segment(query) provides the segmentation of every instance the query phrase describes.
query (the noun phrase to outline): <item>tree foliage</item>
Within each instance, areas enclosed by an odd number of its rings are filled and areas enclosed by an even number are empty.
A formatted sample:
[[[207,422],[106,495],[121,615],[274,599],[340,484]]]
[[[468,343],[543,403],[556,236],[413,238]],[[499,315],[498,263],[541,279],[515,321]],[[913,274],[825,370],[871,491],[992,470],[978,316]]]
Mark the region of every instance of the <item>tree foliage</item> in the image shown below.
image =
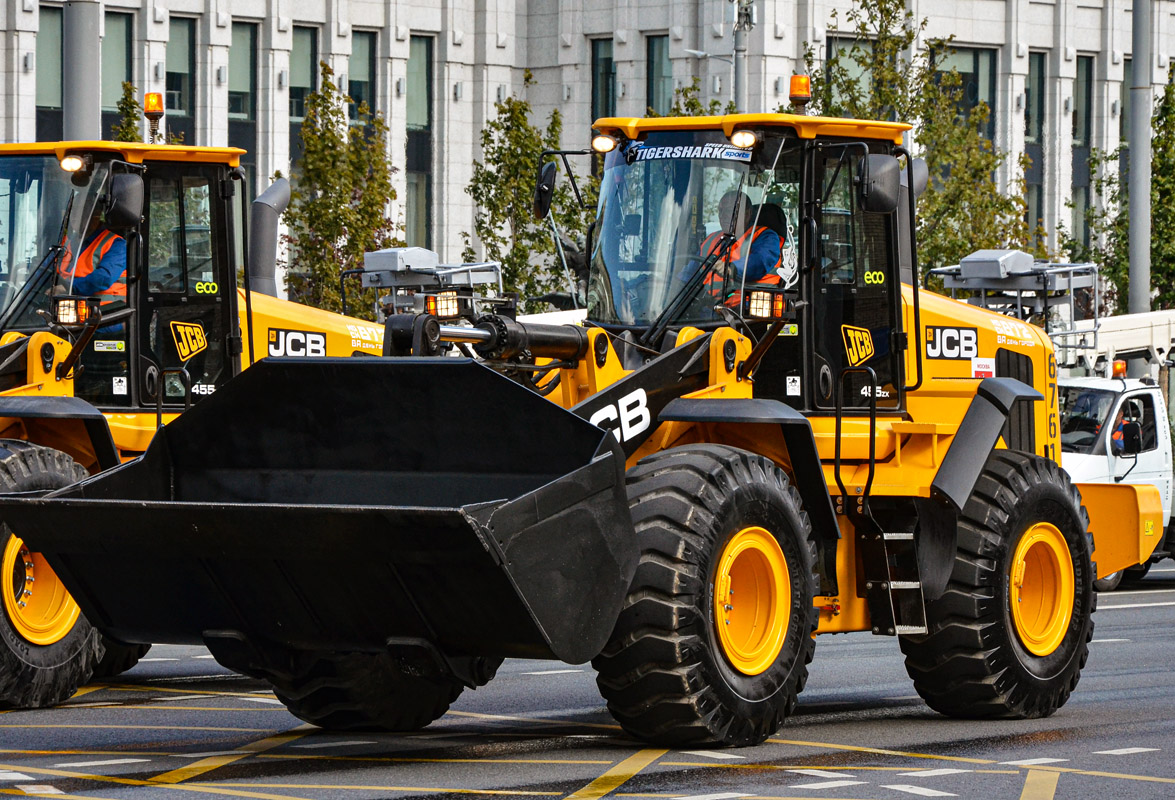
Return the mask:
[[[362,268],[364,253],[397,244],[395,225],[388,215],[388,205],[396,196],[391,182],[394,170],[387,158],[387,124],[380,113],[372,113],[365,103],[359,106],[356,124],[348,124],[347,107],[352,100],[341,92],[335,83],[333,70],[322,61],[319,89],[307,95],[305,116],[300,130],[305,151],[293,170],[291,202],[283,218],[289,230],[286,239],[290,252],[287,286],[291,299],[331,311],[341,311],[340,275],[343,270]],[[357,282],[348,284],[349,313],[373,319],[377,291],[359,292]]]
[[[697,76],[693,76],[690,86],[679,86],[674,89],[672,104],[667,116],[673,117],[690,116],[712,116],[736,112],[735,102],[731,100],[724,104],[718,98],[713,98],[706,104],[701,99],[701,79]],[[649,116],[655,117],[660,116],[649,108]]]
[[[142,110],[136,97],[136,87],[130,82],[123,81],[122,86],[122,94],[116,106],[119,119],[113,130],[113,140],[123,142],[142,142],[143,140],[139,122],[142,114]]]
[[[1128,188],[1120,179],[1119,166],[1128,162],[1129,150],[1120,147],[1109,153],[1094,148],[1090,156],[1091,206],[1086,215],[1090,230],[1090,246],[1086,248],[1080,240],[1069,238],[1064,243],[1072,258],[1096,262],[1105,285],[1107,305],[1125,313],[1129,284],[1129,205]],[[1175,308],[1175,67],[1171,68],[1162,94],[1157,99],[1152,117],[1151,164],[1151,308],[1156,309]]]
[[[474,236],[484,249],[484,259],[501,263],[504,290],[531,299],[554,290],[566,290],[566,286],[549,223],[536,221],[533,214],[534,189],[543,151],[559,149],[562,130],[562,116],[558,109],[552,112],[544,129],[532,122],[533,110],[528,99],[513,94],[495,104],[495,115],[481,132],[482,159],[474,162],[473,176],[466,190],[475,203],[474,230],[463,234],[465,245],[463,256],[467,262],[475,259]],[[589,212],[577,205],[565,177],[557,183],[551,214],[563,235],[572,241],[585,231]],[[524,75],[523,95],[534,80],[528,70]],[[588,192],[589,206],[592,186],[580,180],[580,187]]]
[[[811,112],[833,116],[906,121],[914,124],[912,151],[926,159],[931,180],[920,200],[917,227],[920,263],[926,268],[951,264],[975,250],[986,248],[1018,248],[1040,252],[1042,239],[1027,226],[1024,177],[1027,159],[1012,164],[1011,194],[1000,192],[995,175],[1008,165],[1008,156],[986,136],[991,110],[984,102],[964,110],[962,81],[956,70],[937,69],[934,61],[949,56],[953,39],[926,39],[927,19],[917,20],[901,0],[855,0],[842,21],[834,10],[828,32],[842,42],[819,67],[814,49],[809,44],[805,60],[812,82]]]

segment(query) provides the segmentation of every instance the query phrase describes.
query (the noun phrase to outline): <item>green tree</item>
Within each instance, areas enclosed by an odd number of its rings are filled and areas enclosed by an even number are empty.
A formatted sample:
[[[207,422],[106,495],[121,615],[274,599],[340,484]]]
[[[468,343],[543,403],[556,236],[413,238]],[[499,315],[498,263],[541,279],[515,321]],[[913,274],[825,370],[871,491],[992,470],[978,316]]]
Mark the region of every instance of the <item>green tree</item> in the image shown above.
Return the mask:
[[[911,149],[926,160],[932,180],[920,201],[917,228],[920,262],[925,268],[952,264],[975,249],[1016,247],[1042,253],[1042,238],[1027,225],[1024,179],[1027,159],[1014,163],[1010,195],[999,191],[995,175],[1008,165],[1008,156],[985,135],[991,111],[984,102],[964,112],[962,105],[962,81],[957,71],[936,69],[935,59],[950,55],[952,39],[925,39],[927,20],[917,21],[902,0],[854,0],[842,23],[837,11],[832,14],[828,32],[842,41],[818,69],[812,45],[807,46],[806,63],[813,82],[810,112],[852,118],[908,121],[915,125]]]
[[[690,116],[711,116],[729,113],[735,113],[736,107],[733,100],[723,104],[718,98],[712,98],[707,104],[701,101],[701,79],[697,76],[693,76],[690,86],[679,86],[674,89],[672,104],[667,116],[673,117]],[[651,117],[661,116],[650,109],[647,113]]]
[[[387,158],[387,125],[382,116],[360,103],[356,124],[348,124],[347,107],[351,100],[336,87],[333,70],[323,61],[319,89],[308,95],[301,131],[304,151],[293,170],[291,201],[284,218],[289,230],[286,239],[290,252],[287,286],[291,299],[331,311],[341,311],[340,271],[362,268],[363,253],[398,244],[396,226],[388,216],[388,205],[396,196],[391,182],[394,170]],[[377,290],[358,291],[357,282],[348,285],[349,313],[373,319]]]
[[[142,114],[142,110],[136,98],[136,89],[132,83],[123,81],[122,86],[122,94],[116,106],[119,116],[119,120],[113,130],[113,140],[124,142],[142,142],[143,140],[139,122]]]
[[[1090,156],[1091,206],[1085,215],[1090,229],[1090,247],[1074,237],[1067,237],[1064,244],[1072,259],[1092,261],[1097,264],[1105,285],[1106,302],[1109,307],[1125,313],[1129,284],[1129,195],[1119,175],[1119,165],[1128,160],[1128,151],[1120,148],[1108,153],[1095,149]],[[1151,164],[1151,271],[1152,309],[1175,309],[1175,66],[1168,74],[1168,82],[1155,104],[1152,117]]]
[[[543,130],[532,121],[533,111],[529,100],[513,94],[495,105],[495,115],[481,131],[482,159],[474,162],[473,176],[465,191],[472,197],[475,207],[473,232],[462,233],[465,244],[463,258],[470,262],[477,257],[472,244],[475,237],[483,246],[485,260],[501,262],[504,290],[529,298],[566,287],[549,223],[535,221],[533,214],[533,197],[542,151],[559,149],[562,130],[562,116],[558,109],[552,112]],[[566,179],[558,181],[551,213],[563,233],[573,240],[586,229],[587,212],[576,205]],[[524,90],[533,84],[533,77],[528,70],[524,75]],[[580,180],[580,186],[591,194],[591,186]]]

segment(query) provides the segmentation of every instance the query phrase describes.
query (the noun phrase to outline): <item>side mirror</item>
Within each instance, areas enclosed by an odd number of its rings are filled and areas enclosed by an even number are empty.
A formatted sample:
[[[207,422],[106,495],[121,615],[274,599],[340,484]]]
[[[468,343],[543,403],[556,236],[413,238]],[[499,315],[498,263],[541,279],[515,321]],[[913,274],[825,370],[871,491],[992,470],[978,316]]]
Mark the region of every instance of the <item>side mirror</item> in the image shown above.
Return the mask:
[[[913,159],[911,166],[914,184],[913,189],[915,198],[919,197],[924,192],[928,185],[929,181],[929,170],[925,159],[919,157]],[[905,177],[904,172],[902,176],[904,183]]]
[[[858,195],[860,206],[865,211],[876,213],[890,213],[897,209],[901,182],[901,170],[897,157],[881,154],[870,154],[860,162],[859,169]]]
[[[540,169],[534,192],[533,211],[536,220],[542,220],[547,217],[553,197],[558,168],[557,162],[551,161],[544,164]]]
[[[1135,456],[1142,451],[1141,427],[1139,423],[1134,421],[1128,421],[1123,423],[1122,434],[1123,432],[1123,447],[1121,455],[1126,456]]]
[[[144,187],[142,178],[139,174],[119,173],[112,176],[105,215],[106,225],[113,230],[128,230],[137,226],[142,218]]]

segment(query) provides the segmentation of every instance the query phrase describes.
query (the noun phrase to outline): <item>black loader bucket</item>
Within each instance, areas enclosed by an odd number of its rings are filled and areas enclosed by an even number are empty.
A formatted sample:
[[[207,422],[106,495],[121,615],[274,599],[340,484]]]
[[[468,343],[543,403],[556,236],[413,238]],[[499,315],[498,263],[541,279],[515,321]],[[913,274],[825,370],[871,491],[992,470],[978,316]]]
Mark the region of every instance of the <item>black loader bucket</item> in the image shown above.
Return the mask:
[[[292,649],[378,652],[397,640],[424,640],[446,654],[554,658],[577,664],[596,656],[610,634],[636,564],[637,550],[624,489],[624,461],[613,436],[478,363],[461,359],[265,359],[162,430],[143,457],[44,498],[0,498],[0,514],[33,549],[44,553],[94,624],[122,641],[192,643],[221,638]]]

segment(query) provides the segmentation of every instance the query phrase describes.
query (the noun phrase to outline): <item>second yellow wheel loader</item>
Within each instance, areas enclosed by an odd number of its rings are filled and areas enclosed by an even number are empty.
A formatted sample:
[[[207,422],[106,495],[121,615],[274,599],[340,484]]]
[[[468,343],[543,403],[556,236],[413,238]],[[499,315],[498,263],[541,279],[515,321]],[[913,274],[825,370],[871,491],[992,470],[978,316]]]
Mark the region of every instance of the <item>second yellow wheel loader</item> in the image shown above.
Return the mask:
[[[3,498],[3,514],[48,559],[96,627],[123,641],[204,643],[224,666],[265,679],[298,717],[332,729],[415,730],[441,715],[463,689],[486,683],[504,656],[592,662],[609,709],[629,733],[652,742],[745,745],[764,740],[793,712],[820,634],[865,630],[897,639],[915,688],[931,707],[951,716],[1024,718],[1053,714],[1076,688],[1093,628],[1093,577],[1145,560],[1157,540],[1160,504],[1153,486],[1074,486],[1057,462],[1056,368],[1051,343],[1037,328],[918,290],[911,222],[922,173],[901,147],[903,124],[769,114],[596,121],[604,161],[587,278],[588,312],[584,325],[533,325],[500,313],[455,325],[438,296],[429,313],[388,318],[382,359],[267,359],[164,428],[140,459],[42,498]],[[552,177],[540,179],[535,210],[545,214]]]

